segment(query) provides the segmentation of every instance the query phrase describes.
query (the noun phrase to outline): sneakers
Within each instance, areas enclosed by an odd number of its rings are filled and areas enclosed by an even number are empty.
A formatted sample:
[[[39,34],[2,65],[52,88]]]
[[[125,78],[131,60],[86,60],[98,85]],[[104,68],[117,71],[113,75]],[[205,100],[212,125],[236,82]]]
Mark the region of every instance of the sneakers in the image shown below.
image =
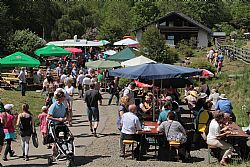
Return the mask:
[[[25,157],[25,161],[29,161],[29,158],[27,154]]]
[[[15,155],[15,151],[13,150],[11,150],[10,155],[10,157],[14,157]]]
[[[7,161],[8,160],[6,156],[3,156],[2,160],[3,158],[3,161]]]

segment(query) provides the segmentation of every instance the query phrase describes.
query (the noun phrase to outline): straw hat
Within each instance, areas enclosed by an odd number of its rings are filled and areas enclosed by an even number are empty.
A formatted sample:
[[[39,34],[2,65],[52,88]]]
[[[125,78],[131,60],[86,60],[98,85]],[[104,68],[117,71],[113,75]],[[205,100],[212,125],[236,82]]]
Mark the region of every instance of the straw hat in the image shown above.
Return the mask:
[[[198,97],[198,95],[196,91],[190,91],[190,95],[195,96],[193,97]]]
[[[225,94],[221,94],[219,97],[220,99],[224,100],[228,99],[227,98]]]

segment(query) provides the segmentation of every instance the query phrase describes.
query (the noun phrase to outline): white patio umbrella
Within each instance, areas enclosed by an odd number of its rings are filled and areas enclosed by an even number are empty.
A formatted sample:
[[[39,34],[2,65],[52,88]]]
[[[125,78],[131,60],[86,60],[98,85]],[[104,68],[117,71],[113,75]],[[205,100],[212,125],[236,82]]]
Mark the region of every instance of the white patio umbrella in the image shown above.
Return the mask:
[[[125,46],[131,45],[135,45],[140,44],[138,42],[132,39],[128,38],[121,40],[114,43],[113,45],[122,46],[122,45]]]
[[[112,50],[108,50],[104,52],[103,53],[110,56],[111,56],[117,53],[116,51]]]
[[[155,63],[157,62],[146,57],[141,55],[141,56],[128,60],[121,63],[122,66],[125,67],[133,66],[149,63]]]

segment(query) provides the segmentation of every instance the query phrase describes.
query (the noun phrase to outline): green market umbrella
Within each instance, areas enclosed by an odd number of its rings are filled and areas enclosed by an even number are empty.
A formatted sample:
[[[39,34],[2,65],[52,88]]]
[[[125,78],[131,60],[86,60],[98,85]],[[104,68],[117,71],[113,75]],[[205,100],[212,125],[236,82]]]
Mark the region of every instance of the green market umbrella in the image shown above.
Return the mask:
[[[128,48],[124,49],[121,51],[107,58],[109,60],[123,62],[121,61],[126,61],[137,57],[136,54],[136,52],[131,48]]]
[[[91,61],[86,63],[86,67],[90,68],[99,69],[108,69],[117,67],[121,67],[120,63],[114,61],[104,60],[99,60],[95,61]]]
[[[55,45],[49,45],[47,46],[46,46],[42,48],[38,49],[34,52],[37,56],[42,57],[58,56],[61,56],[72,55],[72,53],[62,48]]]
[[[16,52],[12,54],[1,59],[0,60],[0,67],[38,67],[40,64],[39,60],[36,59],[21,52]]]

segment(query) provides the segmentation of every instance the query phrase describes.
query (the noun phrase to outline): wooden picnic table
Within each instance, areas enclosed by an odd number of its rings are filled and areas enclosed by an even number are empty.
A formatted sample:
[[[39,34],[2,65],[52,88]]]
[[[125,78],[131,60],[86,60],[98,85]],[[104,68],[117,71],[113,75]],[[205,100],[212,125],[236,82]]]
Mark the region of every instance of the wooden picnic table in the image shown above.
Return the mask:
[[[15,76],[17,77],[19,75],[16,73],[1,73],[1,75],[2,77]]]
[[[2,76],[3,80],[10,81],[18,81],[20,80],[16,77],[3,77]]]
[[[245,138],[249,137],[242,129],[242,128],[237,125],[237,124],[233,122],[233,124],[232,122],[229,126],[231,132],[232,133],[226,136],[230,137],[240,137]]]

